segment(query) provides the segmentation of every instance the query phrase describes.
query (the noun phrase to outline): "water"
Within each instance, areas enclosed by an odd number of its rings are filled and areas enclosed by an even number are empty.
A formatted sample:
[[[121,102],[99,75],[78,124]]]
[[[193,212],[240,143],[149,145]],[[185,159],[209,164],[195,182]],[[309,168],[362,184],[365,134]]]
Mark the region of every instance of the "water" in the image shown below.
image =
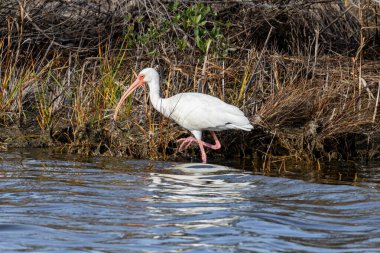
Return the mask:
[[[77,157],[50,154],[42,150],[0,153],[0,252],[234,252],[380,252],[380,207],[379,166],[363,166],[358,171],[360,182],[356,187],[350,181],[343,184],[323,184],[288,178],[259,176],[249,172],[218,165],[187,164],[144,161],[130,161],[118,158],[93,158],[81,159]]]

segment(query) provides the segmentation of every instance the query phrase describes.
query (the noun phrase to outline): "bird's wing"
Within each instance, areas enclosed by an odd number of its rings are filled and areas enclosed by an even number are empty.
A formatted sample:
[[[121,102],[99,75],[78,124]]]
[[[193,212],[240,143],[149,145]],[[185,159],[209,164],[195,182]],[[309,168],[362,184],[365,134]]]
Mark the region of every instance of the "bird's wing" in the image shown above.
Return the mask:
[[[164,114],[174,120],[180,125],[189,130],[215,130],[215,131],[227,129],[233,129],[233,128],[246,130],[247,126],[251,126],[248,120],[240,109],[232,105],[226,103],[215,97],[200,93],[180,93],[166,100],[168,110]]]

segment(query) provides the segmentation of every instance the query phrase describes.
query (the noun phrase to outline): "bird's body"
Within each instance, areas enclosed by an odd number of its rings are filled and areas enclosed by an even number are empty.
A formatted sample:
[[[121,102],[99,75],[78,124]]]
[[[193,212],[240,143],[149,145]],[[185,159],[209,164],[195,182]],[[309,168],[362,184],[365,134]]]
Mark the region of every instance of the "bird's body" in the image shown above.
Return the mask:
[[[175,122],[191,132],[196,131],[202,131],[206,130],[213,131],[219,131],[231,129],[237,129],[249,131],[253,128],[241,110],[234,106],[226,103],[216,97],[200,93],[181,93],[166,99],[162,99],[159,104],[153,107],[165,116],[174,120]]]
[[[187,148],[192,142],[197,141],[201,150],[203,163],[207,161],[203,146],[215,149],[220,149],[220,144],[214,132],[215,131],[221,131],[231,129],[236,129],[250,131],[253,127],[240,109],[224,102],[218,98],[206,94],[198,93],[180,93],[168,98],[161,98],[159,86],[159,76],[156,70],[150,68],[146,68],[140,72],[139,77],[123,95],[115,111],[114,119],[116,120],[118,110],[125,99],[139,86],[145,82],[148,84],[150,92],[150,99],[153,107],[165,116],[172,119],[178,124],[191,132],[195,138],[191,137],[181,139],[182,143],[179,149],[182,150]],[[210,131],[215,141],[214,145],[202,141],[202,131],[206,130]]]

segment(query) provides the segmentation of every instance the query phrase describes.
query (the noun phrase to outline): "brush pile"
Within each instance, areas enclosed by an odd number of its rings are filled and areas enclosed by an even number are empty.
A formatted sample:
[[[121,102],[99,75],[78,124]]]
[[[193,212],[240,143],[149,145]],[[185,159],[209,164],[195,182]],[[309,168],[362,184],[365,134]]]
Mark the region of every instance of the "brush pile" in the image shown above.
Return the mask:
[[[76,0],[18,0],[5,0],[0,3],[0,123],[4,130],[0,135],[0,147],[19,146],[47,146],[60,144],[59,148],[73,152],[90,154],[123,155],[140,158],[171,159],[177,156],[175,139],[188,134],[172,122],[162,117],[151,108],[145,92],[136,93],[136,99],[127,103],[119,123],[112,122],[111,115],[124,86],[129,86],[134,77],[134,72],[148,66],[157,67],[163,78],[162,92],[166,96],[188,91],[197,91],[211,94],[240,107],[257,127],[252,133],[227,132],[220,136],[224,148],[219,155],[226,157],[233,153],[248,157],[267,160],[271,157],[305,159],[380,159],[379,96],[380,89],[379,4],[375,0],[341,1],[294,0],[282,1],[237,0],[233,1],[95,0],[86,1]]]

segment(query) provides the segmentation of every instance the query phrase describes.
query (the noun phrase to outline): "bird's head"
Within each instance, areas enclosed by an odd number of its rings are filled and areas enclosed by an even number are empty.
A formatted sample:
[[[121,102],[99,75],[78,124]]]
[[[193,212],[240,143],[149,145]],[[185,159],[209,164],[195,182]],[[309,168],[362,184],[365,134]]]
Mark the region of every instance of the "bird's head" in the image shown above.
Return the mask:
[[[154,81],[159,78],[159,75],[157,71],[153,68],[144,68],[139,74],[137,80],[140,80],[140,82],[147,83],[149,84],[150,83],[153,81]]]
[[[121,106],[127,97],[135,90],[139,87],[144,85],[146,83],[149,85],[155,81],[158,84],[159,75],[157,71],[153,68],[145,68],[138,74],[137,78],[133,84],[125,91],[116,107],[113,117],[115,121],[117,118],[118,111],[119,111]]]

